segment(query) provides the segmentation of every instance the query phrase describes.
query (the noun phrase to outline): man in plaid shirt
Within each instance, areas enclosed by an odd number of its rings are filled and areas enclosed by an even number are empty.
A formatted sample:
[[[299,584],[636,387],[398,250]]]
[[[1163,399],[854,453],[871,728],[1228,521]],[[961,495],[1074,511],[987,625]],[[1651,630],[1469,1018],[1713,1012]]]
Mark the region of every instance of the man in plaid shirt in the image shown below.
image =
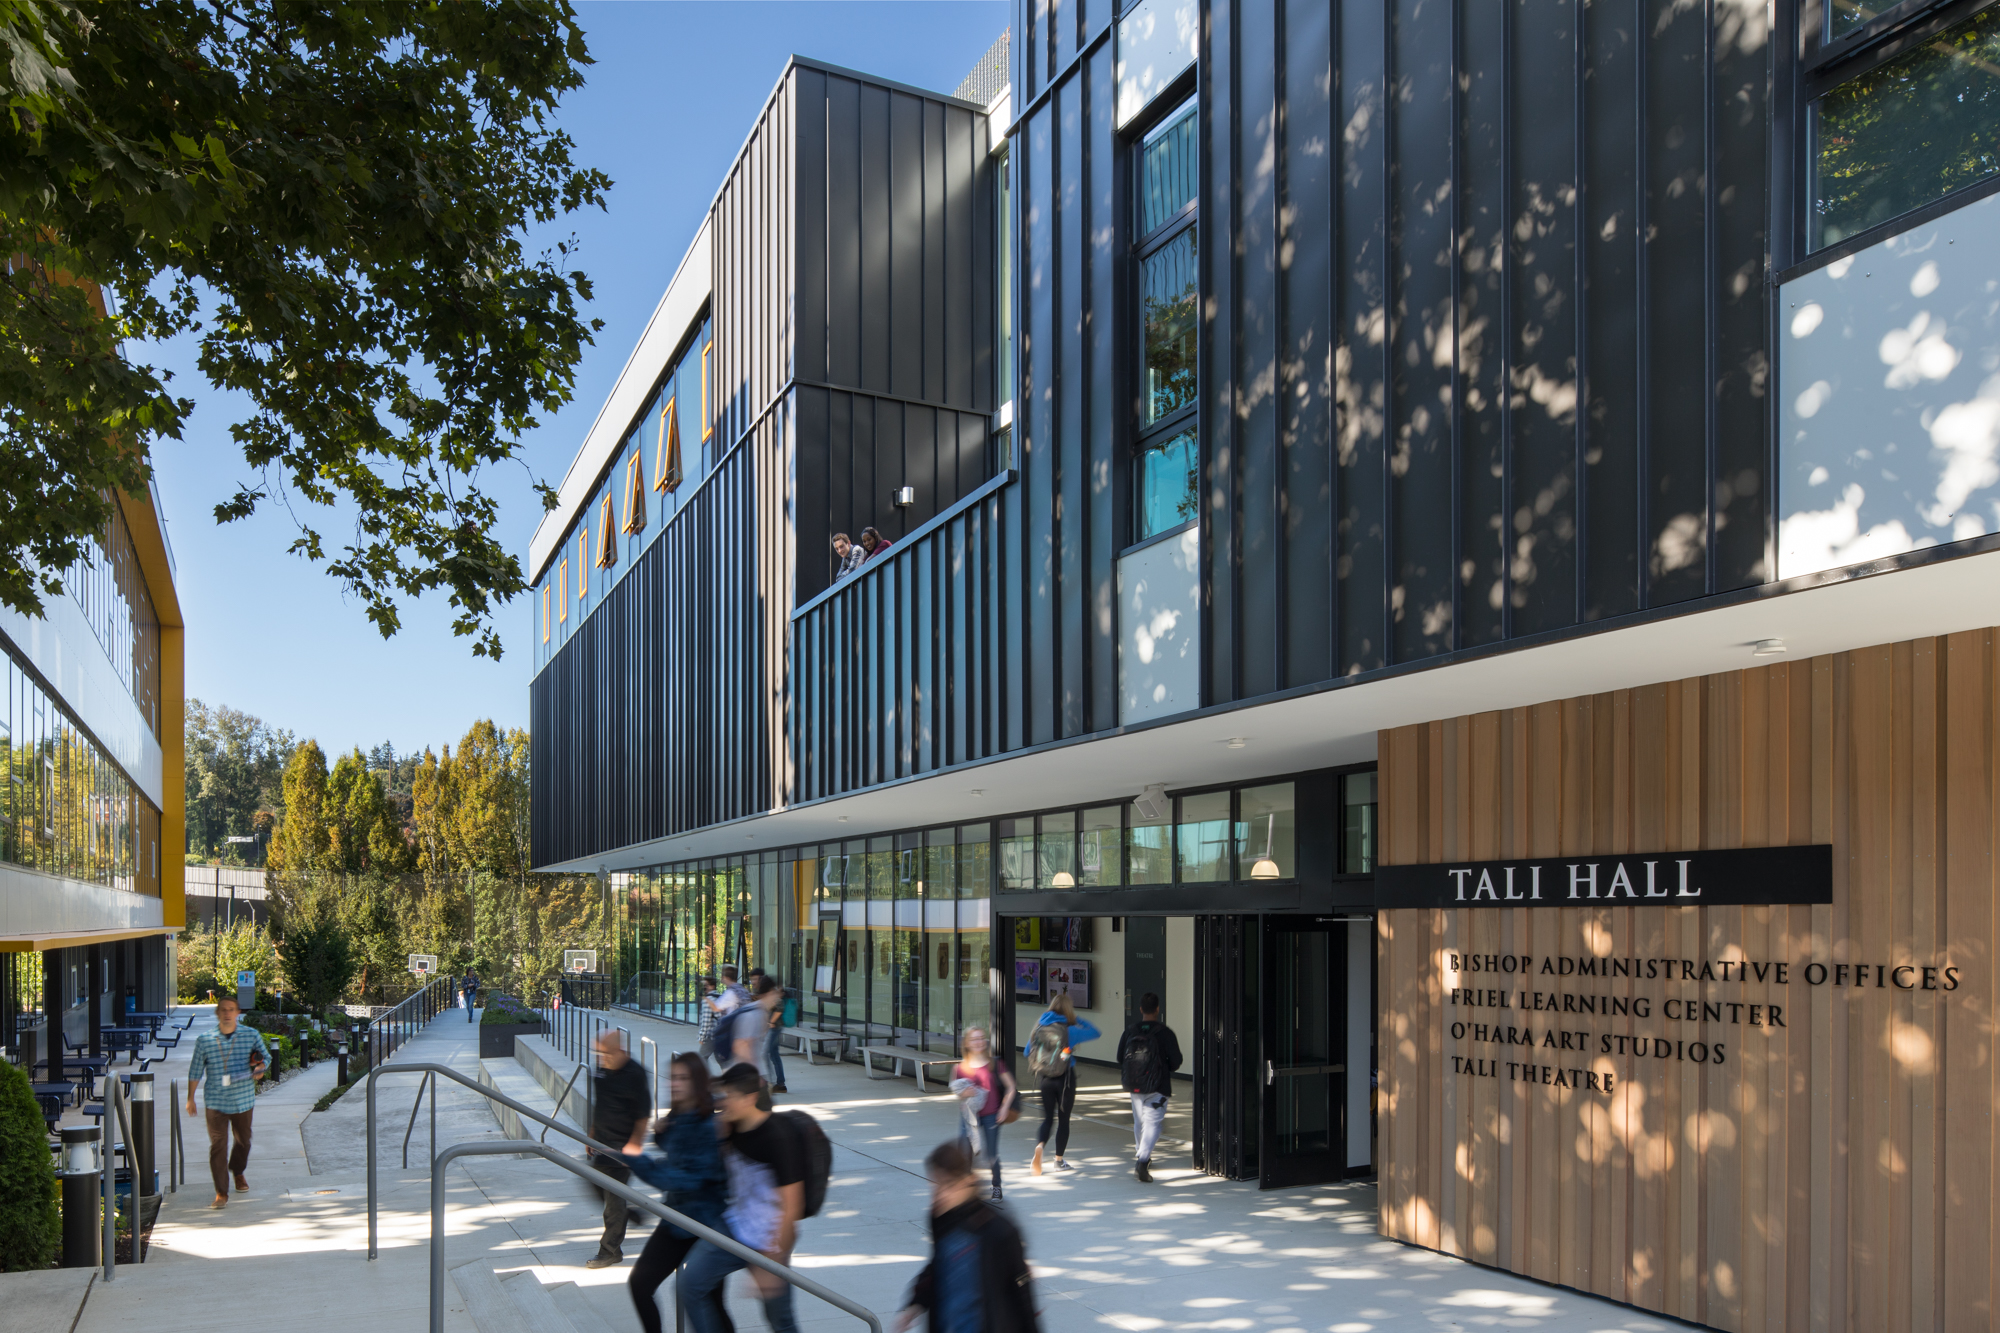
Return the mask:
[[[238,1192],[249,1190],[245,1173],[250,1150],[256,1085],[270,1064],[270,1054],[259,1032],[240,1025],[236,999],[225,996],[216,1003],[217,1031],[202,1034],[195,1043],[190,1066],[186,1111],[195,1114],[195,1086],[207,1078],[204,1097],[206,1125],[210,1141],[209,1163],[216,1194],[210,1206],[219,1209],[227,1204],[231,1174]],[[233,1130],[234,1150],[229,1143]]]

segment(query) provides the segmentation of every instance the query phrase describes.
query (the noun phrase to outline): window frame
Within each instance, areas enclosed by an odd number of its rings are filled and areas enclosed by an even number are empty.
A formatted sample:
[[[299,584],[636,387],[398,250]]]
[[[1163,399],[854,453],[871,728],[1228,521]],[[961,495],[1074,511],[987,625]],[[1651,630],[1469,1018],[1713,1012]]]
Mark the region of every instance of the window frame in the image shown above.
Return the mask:
[[[1193,77],[1184,77],[1161,92],[1149,114],[1136,120],[1123,137],[1124,165],[1119,175],[1120,197],[1115,202],[1123,232],[1127,237],[1120,308],[1133,322],[1124,325],[1129,348],[1122,375],[1130,387],[1129,406],[1123,425],[1126,439],[1120,556],[1178,535],[1200,524],[1200,513],[1180,523],[1141,535],[1138,512],[1144,496],[1141,473],[1142,458],[1148,447],[1192,428],[1198,474],[1205,477],[1206,459],[1199,419],[1204,383],[1199,335],[1199,308],[1202,285],[1200,213],[1203,162],[1198,158],[1194,196],[1148,232],[1137,236],[1137,184],[1146,140],[1153,132],[1187,114],[1196,120],[1197,152],[1202,157],[1200,139],[1201,96]],[[1197,317],[1195,389],[1189,400],[1157,420],[1146,424],[1144,274],[1146,261],[1190,230],[1194,231]]]
[[[1861,28],[1829,42],[1824,39],[1830,0],[1798,0],[1780,9],[1781,21],[1774,35],[1781,48],[1795,53],[1789,62],[1790,97],[1774,94],[1774,116],[1790,119],[1775,128],[1790,140],[1781,162],[1792,178],[1774,190],[1774,198],[1788,200],[1790,216],[1776,232],[1788,253],[1773,255],[1774,289],[1800,274],[1822,267],[2000,190],[2000,171],[1815,250],[1812,246],[1814,227],[1815,104],[1838,89],[1903,56],[1927,40],[1994,7],[1995,0],[1906,0],[1867,21]]]

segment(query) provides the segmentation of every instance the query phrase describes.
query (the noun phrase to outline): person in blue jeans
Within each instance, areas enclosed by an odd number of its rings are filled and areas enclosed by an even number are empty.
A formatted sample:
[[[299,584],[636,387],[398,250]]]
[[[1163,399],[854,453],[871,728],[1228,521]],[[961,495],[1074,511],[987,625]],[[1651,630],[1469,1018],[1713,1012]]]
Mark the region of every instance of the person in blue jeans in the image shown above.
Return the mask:
[[[770,1091],[774,1094],[786,1093],[784,1068],[781,1056],[780,1035],[782,1030],[785,1001],[783,988],[774,977],[772,982],[777,985],[778,997],[770,1022],[764,1054],[770,1085]],[[767,975],[761,968],[753,968],[750,974],[754,984],[755,978]]]
[[[758,1107],[764,1081],[754,1065],[738,1062],[720,1076],[720,1115],[727,1131],[723,1156],[729,1182],[729,1201],[723,1213],[727,1231],[737,1241],[781,1263],[789,1263],[804,1210],[805,1182],[810,1163],[803,1134],[783,1118]],[[734,1333],[723,1299],[723,1285],[730,1274],[749,1266],[745,1260],[704,1240],[689,1255],[680,1279],[684,1305],[696,1333]],[[777,1276],[755,1268],[752,1275],[772,1333],[797,1333],[790,1283]]]
[[[1094,1025],[1076,1016],[1070,996],[1059,993],[1037,1022],[1023,1048],[1031,1072],[1039,1081],[1043,1112],[1031,1164],[1031,1174],[1042,1175],[1044,1149],[1054,1131],[1054,1167],[1060,1171],[1075,1169],[1064,1160],[1077,1086],[1077,1079],[1073,1048],[1102,1035]]]
[[[645,1152],[645,1122],[638,1123],[623,1153],[634,1174],[662,1191],[664,1202],[676,1212],[713,1229],[724,1230],[726,1172],[708,1068],[698,1053],[683,1052],[675,1056],[670,1065],[670,1109],[652,1135],[660,1155]],[[651,1234],[631,1273],[629,1287],[644,1333],[662,1333],[662,1320],[657,1301],[658,1290],[698,1243],[696,1236],[663,1220]]]

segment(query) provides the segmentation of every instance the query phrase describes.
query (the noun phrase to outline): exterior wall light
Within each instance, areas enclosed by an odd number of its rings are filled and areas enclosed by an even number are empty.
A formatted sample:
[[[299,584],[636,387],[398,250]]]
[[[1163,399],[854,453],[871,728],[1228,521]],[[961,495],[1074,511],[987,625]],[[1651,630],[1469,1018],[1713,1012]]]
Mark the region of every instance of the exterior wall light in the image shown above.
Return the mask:
[[[1052,878],[1050,887],[1058,889],[1067,889],[1074,888],[1076,883],[1074,876],[1069,871],[1059,871]]]
[[[894,502],[897,507],[907,507],[913,505],[915,500],[915,494],[914,487],[904,486],[896,490]]]

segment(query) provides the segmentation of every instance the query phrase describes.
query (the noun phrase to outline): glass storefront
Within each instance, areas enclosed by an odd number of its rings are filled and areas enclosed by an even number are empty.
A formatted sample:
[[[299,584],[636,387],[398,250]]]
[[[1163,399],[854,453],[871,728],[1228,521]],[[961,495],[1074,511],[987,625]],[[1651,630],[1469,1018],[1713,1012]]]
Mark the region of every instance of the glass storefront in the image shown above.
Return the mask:
[[[972,824],[918,829],[742,856],[682,862],[609,877],[615,901],[617,981],[621,1004],[682,1021],[698,1022],[699,981],[726,965],[764,968],[798,995],[801,1022],[932,1050],[954,1051],[967,1027],[991,1025],[995,958],[991,931],[995,895],[1186,884],[1226,884],[1299,878],[1300,783],[1282,780],[1171,796],[1149,813],[1130,803],[1077,807]],[[1339,807],[1318,812],[1321,820],[1338,820],[1337,874],[1367,874],[1374,868],[1375,788],[1373,773],[1349,773],[1317,788]],[[1102,898],[1101,916],[1119,914],[1114,891]]]

